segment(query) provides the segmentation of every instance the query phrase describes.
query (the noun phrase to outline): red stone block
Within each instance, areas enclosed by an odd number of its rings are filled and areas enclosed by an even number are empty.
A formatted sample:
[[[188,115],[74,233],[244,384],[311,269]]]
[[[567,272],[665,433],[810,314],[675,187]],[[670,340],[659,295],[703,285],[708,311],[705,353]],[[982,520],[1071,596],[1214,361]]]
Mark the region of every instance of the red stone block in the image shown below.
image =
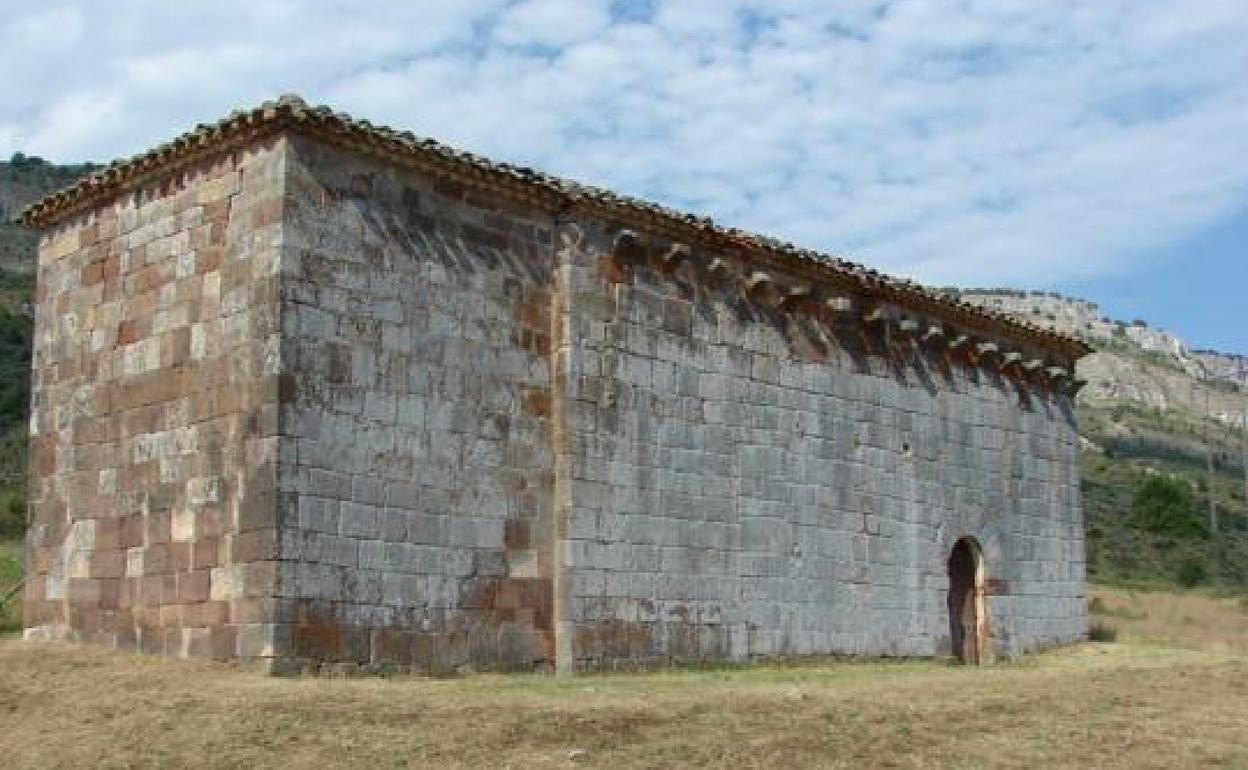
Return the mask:
[[[191,569],[191,543],[188,541],[180,541],[167,544],[167,565],[169,573],[178,573]]]
[[[123,321],[118,326],[116,338],[118,347],[136,342],[145,335],[138,320],[131,319]]]
[[[249,597],[268,597],[275,595],[277,584],[277,571],[278,563],[274,561],[248,563],[244,565],[244,596]]]
[[[243,563],[274,560],[279,557],[277,529],[262,529],[242,532],[230,538],[231,546],[232,561],[236,563]]]
[[[203,218],[205,222],[213,224],[223,224],[228,220],[231,198],[225,198],[208,202],[204,204],[204,209]]]
[[[294,654],[299,657],[305,657],[320,660],[337,660],[344,657],[344,627],[338,624],[327,625],[305,625],[295,626],[293,634]]]
[[[412,632],[393,629],[379,628],[371,631],[370,646],[370,661],[375,665],[408,666],[413,662],[413,653],[415,648],[416,634]]]
[[[191,543],[191,565],[192,569],[200,570],[218,566],[220,562],[218,556],[220,545],[220,537],[201,537]]]
[[[220,245],[212,245],[210,244],[196,250],[196,273],[202,275],[219,269],[221,264],[224,248]]]
[[[234,657],[236,653],[237,635],[237,629],[233,626],[212,626],[210,630],[210,653],[212,658],[218,660],[226,660]]]
[[[503,536],[504,546],[507,550],[526,549],[530,547],[530,525],[528,521],[519,519],[509,519],[504,522],[504,532]]]
[[[91,577],[103,579],[108,578],[114,579],[123,577],[125,573],[125,552],[116,547],[105,550],[95,550],[89,554],[89,573]]]
[[[183,620],[187,626],[207,627],[222,626],[229,622],[229,603],[224,601],[215,601],[197,600],[193,603],[185,605],[184,609]]]
[[[87,287],[103,282],[104,278],[104,266],[102,262],[94,262],[85,266],[80,273],[80,282],[82,286]]]
[[[137,513],[124,515],[120,521],[120,545],[125,549],[142,545],[144,534],[144,521],[142,515]]]
[[[93,223],[79,229],[79,248],[85,248],[90,247],[99,240],[99,229],[98,224]]]
[[[282,219],[283,205],[283,198],[279,196],[260,201],[251,208],[251,228],[258,229],[278,222]]]
[[[122,528],[122,522],[120,518],[97,518],[95,524],[95,550],[100,551],[106,551],[122,548],[121,532]],[[109,514],[115,514],[115,507],[105,500],[105,511]]]
[[[177,573],[177,593],[179,601],[186,602],[204,602],[209,598],[210,580],[210,572],[206,569]]]
[[[123,590],[124,579],[123,578],[111,579],[101,580],[100,591],[99,607],[104,609],[115,610],[121,606],[121,602]]]
[[[170,542],[171,533],[171,523],[169,511],[151,511],[144,518],[144,541],[149,547]]]
[[[97,606],[101,597],[101,581],[89,578],[68,578],[66,592],[68,601],[72,604],[80,604],[86,606]]]

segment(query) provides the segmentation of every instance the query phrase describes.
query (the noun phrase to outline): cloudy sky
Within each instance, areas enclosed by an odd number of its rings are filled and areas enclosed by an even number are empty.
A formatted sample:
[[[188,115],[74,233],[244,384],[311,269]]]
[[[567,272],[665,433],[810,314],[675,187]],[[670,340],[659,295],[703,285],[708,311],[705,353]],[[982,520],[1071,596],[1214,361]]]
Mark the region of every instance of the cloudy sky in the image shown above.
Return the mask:
[[[18,150],[60,161],[103,160],[136,152],[191,126],[289,90],[368,119],[429,135],[460,147],[653,199],[932,283],[1058,289],[1099,299],[1114,316],[1149,318],[1201,344],[1248,351],[1244,291],[1248,286],[1248,6],[1244,0],[937,0],[885,2],[808,0],[488,0],[305,2],[272,1],[0,0],[1,156]]]

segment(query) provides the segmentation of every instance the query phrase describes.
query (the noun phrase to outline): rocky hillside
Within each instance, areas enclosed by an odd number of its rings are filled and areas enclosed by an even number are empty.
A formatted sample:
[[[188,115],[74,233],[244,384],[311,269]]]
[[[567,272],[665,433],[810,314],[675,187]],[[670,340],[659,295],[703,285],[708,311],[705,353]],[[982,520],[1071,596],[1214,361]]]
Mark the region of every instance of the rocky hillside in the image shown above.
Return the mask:
[[[1106,318],[1096,303],[1051,293],[998,290],[967,289],[950,291],[967,300],[1086,340],[1098,350],[1081,363],[1080,374],[1088,383],[1084,397],[1093,400],[1123,399],[1160,409],[1181,408],[1205,412],[1229,424],[1242,425],[1244,404],[1234,391],[1248,383],[1248,358],[1238,354],[1191,348],[1186,342],[1168,331],[1153,328],[1144,320],[1123,321]]]

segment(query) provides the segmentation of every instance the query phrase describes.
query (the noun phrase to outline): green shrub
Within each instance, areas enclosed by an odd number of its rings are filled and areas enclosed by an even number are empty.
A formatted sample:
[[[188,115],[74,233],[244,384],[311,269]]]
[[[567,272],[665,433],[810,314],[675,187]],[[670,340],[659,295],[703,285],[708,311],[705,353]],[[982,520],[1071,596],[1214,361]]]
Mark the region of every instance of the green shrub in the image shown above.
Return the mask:
[[[1097,620],[1092,622],[1089,627],[1089,635],[1088,637],[1090,641],[1111,643],[1117,641],[1118,632],[1114,627],[1102,621]]]
[[[1208,569],[1203,561],[1194,557],[1188,557],[1180,563],[1176,578],[1178,583],[1185,588],[1190,588],[1198,585],[1206,581],[1208,577]]]
[[[1208,535],[1205,523],[1197,513],[1191,487],[1186,482],[1161,476],[1152,476],[1145,481],[1137,491],[1132,502],[1132,525],[1138,529],[1158,534],[1180,537],[1202,537]]]

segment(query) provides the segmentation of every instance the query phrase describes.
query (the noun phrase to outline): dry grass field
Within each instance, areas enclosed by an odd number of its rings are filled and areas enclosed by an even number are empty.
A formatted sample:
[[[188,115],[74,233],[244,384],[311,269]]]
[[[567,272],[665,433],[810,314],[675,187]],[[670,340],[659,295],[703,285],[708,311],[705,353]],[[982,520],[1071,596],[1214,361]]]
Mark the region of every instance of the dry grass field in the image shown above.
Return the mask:
[[[1196,593],[1174,593],[1162,591],[1136,591],[1096,586],[1092,591],[1091,620],[1105,623],[1119,633],[1119,641],[1160,643],[1185,648],[1248,655],[1248,597],[1209,596]]]
[[[1237,600],[1099,589],[1098,619],[1118,627],[1119,641],[1036,655],[1016,663],[969,670],[933,662],[853,662],[570,678],[480,675],[457,679],[272,679],[222,665],[175,661],[97,650],[0,641],[0,767],[9,768],[390,768],[728,767],[733,768],[1248,768],[1248,660],[1243,643],[1248,610]]]

